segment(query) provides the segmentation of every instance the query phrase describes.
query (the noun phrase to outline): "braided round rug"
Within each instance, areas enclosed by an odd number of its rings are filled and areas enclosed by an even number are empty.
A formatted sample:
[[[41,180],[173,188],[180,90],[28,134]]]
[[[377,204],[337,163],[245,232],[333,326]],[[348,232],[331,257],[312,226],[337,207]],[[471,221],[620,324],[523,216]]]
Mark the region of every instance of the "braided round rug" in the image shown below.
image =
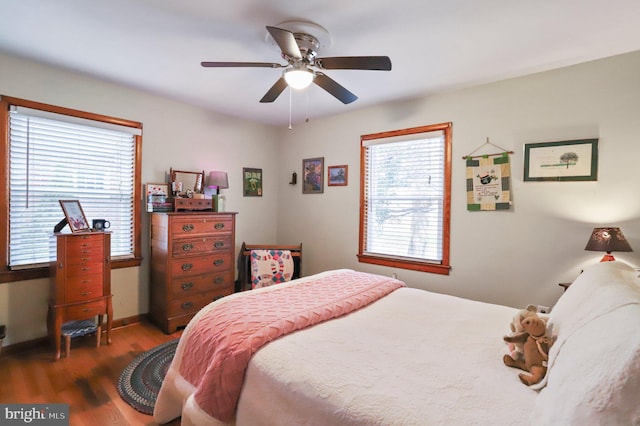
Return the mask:
[[[174,355],[179,339],[175,339],[155,347],[143,353],[134,359],[124,370],[119,379],[117,388],[122,399],[137,410],[145,414],[152,415],[157,397],[164,378],[167,372]]]

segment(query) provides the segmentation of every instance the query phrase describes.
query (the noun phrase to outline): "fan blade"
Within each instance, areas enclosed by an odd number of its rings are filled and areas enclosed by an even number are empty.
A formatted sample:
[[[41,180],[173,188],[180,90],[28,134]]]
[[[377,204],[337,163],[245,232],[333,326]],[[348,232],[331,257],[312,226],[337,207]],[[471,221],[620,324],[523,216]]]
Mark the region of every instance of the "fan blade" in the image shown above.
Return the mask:
[[[267,103],[274,102],[277,98],[284,90],[288,86],[284,78],[285,77],[281,77],[269,90],[263,97],[260,101],[260,103]]]
[[[255,67],[276,68],[280,68],[288,66],[275,63],[248,62],[201,62],[202,67],[218,67],[222,68],[233,67]]]
[[[281,49],[282,53],[291,58],[298,59],[302,59],[302,55],[293,33],[287,30],[275,27],[267,26],[267,29],[269,33],[273,38]]]
[[[315,61],[315,65],[323,69],[343,69],[366,70],[375,70],[390,71],[392,67],[390,58],[386,56],[360,56],[358,57],[335,57],[317,58]]]
[[[345,88],[329,77],[322,73],[317,72],[313,82],[325,90],[345,104],[351,103],[358,99],[358,97]]]

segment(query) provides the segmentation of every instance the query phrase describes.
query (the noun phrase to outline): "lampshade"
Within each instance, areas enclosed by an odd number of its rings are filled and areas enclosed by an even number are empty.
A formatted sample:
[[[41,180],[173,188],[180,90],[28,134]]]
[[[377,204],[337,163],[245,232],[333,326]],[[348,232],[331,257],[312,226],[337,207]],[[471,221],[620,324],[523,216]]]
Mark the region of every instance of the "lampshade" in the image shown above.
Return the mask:
[[[208,187],[216,187],[219,189],[225,189],[229,188],[228,181],[228,176],[226,172],[216,171],[211,171],[209,174]]]
[[[295,89],[303,89],[307,87],[312,83],[314,76],[313,71],[306,69],[302,69],[295,68],[284,71],[284,78],[289,86]]]
[[[600,261],[607,261],[616,260],[610,253],[614,251],[627,252],[631,252],[632,250],[628,242],[621,231],[619,227],[611,227],[607,228],[594,228],[585,248],[585,250],[592,251],[605,251],[607,254]]]

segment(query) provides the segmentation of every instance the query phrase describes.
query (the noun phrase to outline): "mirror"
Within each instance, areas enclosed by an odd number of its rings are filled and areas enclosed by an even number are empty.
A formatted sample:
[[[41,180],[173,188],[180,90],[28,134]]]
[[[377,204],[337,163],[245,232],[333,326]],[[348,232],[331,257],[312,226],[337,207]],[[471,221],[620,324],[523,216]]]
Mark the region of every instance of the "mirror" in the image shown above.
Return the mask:
[[[171,190],[174,196],[185,196],[189,190],[195,193],[203,193],[204,177],[204,171],[200,172],[182,171],[176,170],[170,169],[171,186]]]

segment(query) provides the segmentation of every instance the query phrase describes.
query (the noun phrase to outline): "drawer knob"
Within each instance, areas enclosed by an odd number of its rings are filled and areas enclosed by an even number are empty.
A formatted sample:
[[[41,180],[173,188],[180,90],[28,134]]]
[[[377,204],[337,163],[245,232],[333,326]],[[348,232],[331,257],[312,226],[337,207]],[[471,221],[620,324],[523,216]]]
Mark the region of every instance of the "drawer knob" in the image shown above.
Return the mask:
[[[181,286],[184,291],[191,289],[193,287],[193,283],[191,282],[186,282],[188,283],[183,283],[182,286]]]
[[[186,302],[182,304],[182,309],[185,310],[189,309],[193,307],[193,303],[191,302]]]
[[[220,248],[224,247],[224,242],[222,241],[217,241],[214,243],[214,247],[216,248]]]
[[[192,269],[193,265],[194,264],[186,263],[188,264],[183,264],[181,267],[181,268],[183,271],[187,271],[191,269]]]
[[[224,282],[224,278],[222,277],[216,277],[214,281],[214,284],[218,285],[223,283]]]
[[[192,224],[185,224],[184,226],[183,224],[182,230],[185,232],[189,232],[193,230],[194,229],[194,225]]]
[[[191,251],[194,247],[193,244],[189,243],[187,243],[182,245],[182,250],[186,252],[187,252]]]
[[[216,266],[219,266],[223,264],[224,262],[224,260],[222,259],[217,259],[212,263]]]
[[[216,223],[214,226],[216,230],[220,230],[224,228],[225,226],[225,224],[223,223]]]
[[[90,292],[82,292],[81,295],[82,296],[84,297],[89,295],[92,293]]]

